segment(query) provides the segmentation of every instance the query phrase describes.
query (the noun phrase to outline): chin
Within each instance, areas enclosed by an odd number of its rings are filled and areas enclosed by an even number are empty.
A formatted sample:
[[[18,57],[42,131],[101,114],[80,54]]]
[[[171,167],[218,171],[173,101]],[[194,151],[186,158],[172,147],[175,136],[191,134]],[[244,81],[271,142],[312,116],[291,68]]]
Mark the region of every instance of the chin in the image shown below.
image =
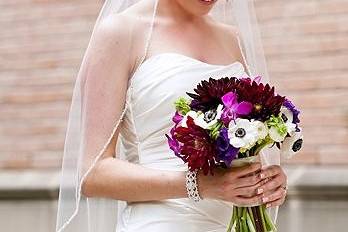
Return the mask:
[[[181,6],[183,8],[192,14],[197,16],[202,15],[208,14],[218,0],[176,0]]]

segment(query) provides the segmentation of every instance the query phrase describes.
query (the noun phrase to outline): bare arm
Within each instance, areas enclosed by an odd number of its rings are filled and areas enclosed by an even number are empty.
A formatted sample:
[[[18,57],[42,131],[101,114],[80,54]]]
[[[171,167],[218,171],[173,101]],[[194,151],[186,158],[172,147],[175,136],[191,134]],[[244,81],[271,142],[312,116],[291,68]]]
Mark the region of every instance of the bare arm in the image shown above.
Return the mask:
[[[89,168],[95,158],[95,154],[99,152],[100,144],[105,144],[107,139],[105,135],[106,127],[112,127],[113,123],[105,122],[114,120],[107,120],[104,118],[119,118],[125,105],[128,80],[136,59],[135,52],[136,48],[141,46],[133,42],[133,34],[137,31],[134,24],[130,18],[118,15],[113,16],[102,22],[95,34],[88,51],[88,58],[87,62],[88,66],[85,70],[85,74],[87,81],[85,93],[86,99],[86,116],[85,133],[86,141],[83,165],[85,171]],[[117,129],[110,143],[102,156],[91,170],[82,183],[82,194],[89,197],[104,197],[118,199],[128,201],[143,201],[185,197],[186,195],[184,172],[161,171],[147,168],[115,158],[116,142],[120,131]],[[140,32],[135,35],[139,36]],[[123,17],[122,19],[116,17]]]

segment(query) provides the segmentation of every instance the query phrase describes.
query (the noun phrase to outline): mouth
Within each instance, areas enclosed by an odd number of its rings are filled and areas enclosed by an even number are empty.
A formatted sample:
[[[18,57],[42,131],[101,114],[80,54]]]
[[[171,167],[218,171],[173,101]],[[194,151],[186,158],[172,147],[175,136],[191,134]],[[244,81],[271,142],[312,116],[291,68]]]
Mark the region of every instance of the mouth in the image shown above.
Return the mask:
[[[216,2],[218,0],[200,0],[198,1],[204,4],[209,5],[210,5]]]

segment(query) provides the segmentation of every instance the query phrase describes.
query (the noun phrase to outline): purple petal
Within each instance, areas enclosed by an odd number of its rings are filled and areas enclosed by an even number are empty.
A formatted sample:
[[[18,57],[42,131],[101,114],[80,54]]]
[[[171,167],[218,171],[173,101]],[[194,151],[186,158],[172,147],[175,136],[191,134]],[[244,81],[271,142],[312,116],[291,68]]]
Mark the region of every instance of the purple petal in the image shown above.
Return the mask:
[[[236,94],[232,92],[229,92],[227,93],[223,96],[221,98],[222,101],[226,107],[231,107],[232,105],[237,103],[237,98]]]
[[[228,124],[234,117],[235,119],[236,114],[234,112],[233,108],[225,108],[221,116],[221,120],[226,124]]]
[[[183,116],[181,115],[176,111],[175,115],[173,116],[172,121],[176,124],[180,123],[183,118]]]
[[[285,107],[290,110],[293,114],[293,123],[297,124],[300,123],[299,116],[300,112],[295,106],[289,99],[285,99],[284,104],[283,102],[284,107]]]
[[[240,103],[239,103],[237,107],[235,108],[235,112],[239,115],[247,115],[252,111],[253,105],[249,102],[244,101]]]
[[[180,146],[178,142],[179,141],[175,141],[177,140],[171,138],[166,134],[165,133],[166,138],[167,136],[168,142],[170,149],[174,151],[175,155],[178,155],[180,152]]]
[[[239,151],[239,148],[236,148],[232,146],[231,145],[225,155],[224,160],[223,158],[225,165],[226,163],[226,166],[230,167],[231,165],[232,160],[236,157]]]

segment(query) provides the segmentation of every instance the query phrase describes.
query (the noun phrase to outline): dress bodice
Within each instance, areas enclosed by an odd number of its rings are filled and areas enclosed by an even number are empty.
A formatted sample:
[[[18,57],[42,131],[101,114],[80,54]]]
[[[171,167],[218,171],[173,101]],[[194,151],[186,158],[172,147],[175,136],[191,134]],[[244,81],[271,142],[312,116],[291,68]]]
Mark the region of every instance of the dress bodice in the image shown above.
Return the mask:
[[[173,123],[171,119],[175,112],[174,102],[180,97],[188,97],[186,92],[192,92],[199,82],[203,80],[207,80],[211,77],[216,79],[228,76],[241,77],[247,75],[242,63],[238,61],[228,65],[219,65],[211,64],[183,55],[176,53],[162,53],[150,57],[141,64],[131,78],[129,84],[127,95],[128,106],[120,129],[122,147],[124,156],[128,161],[138,163],[144,166],[152,168],[170,170],[184,170],[188,168],[169,148],[165,134],[170,132]]]

